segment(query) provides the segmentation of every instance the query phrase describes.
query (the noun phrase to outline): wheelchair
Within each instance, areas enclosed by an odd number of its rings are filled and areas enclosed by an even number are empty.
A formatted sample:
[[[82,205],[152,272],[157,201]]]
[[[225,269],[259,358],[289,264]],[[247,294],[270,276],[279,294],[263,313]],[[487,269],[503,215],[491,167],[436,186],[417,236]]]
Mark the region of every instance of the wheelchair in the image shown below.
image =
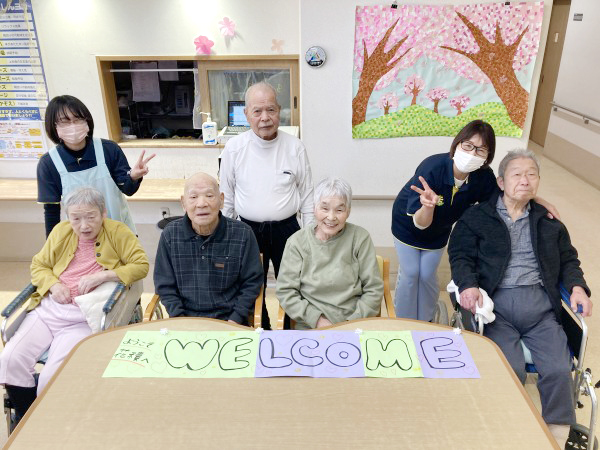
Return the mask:
[[[569,347],[572,357],[572,370],[574,374],[574,408],[580,409],[584,406],[579,400],[581,395],[590,397],[591,407],[590,423],[588,427],[578,424],[572,426],[564,449],[598,450],[598,442],[595,436],[595,430],[597,410],[597,399],[595,390],[600,384],[592,385],[592,374],[590,368],[583,370],[586,347],[588,338],[588,329],[584,319],[579,312],[573,313],[570,308],[569,294],[565,287],[561,285],[560,292],[563,301],[561,315],[561,322],[567,338]],[[483,335],[484,325],[481,317],[476,318],[469,310],[462,309],[455,296],[454,292],[449,292],[451,302],[454,310],[449,320],[449,326],[457,327],[464,330],[476,332]],[[527,373],[537,374],[530,352],[521,340],[521,344],[525,356]],[[592,446],[589,441],[590,435],[594,439]]]
[[[141,279],[129,286],[119,282],[103,307],[103,315],[101,321],[101,331],[120,326],[141,322],[143,318],[143,311],[140,301],[143,288]],[[30,284],[18,294],[15,298],[0,314],[4,318],[0,330],[1,338],[4,346],[9,341],[25,318],[27,312],[25,304],[36,290],[35,286]],[[5,392],[4,394],[4,408],[9,436],[16,425],[14,408]],[[47,350],[37,363],[44,364],[47,358]]]

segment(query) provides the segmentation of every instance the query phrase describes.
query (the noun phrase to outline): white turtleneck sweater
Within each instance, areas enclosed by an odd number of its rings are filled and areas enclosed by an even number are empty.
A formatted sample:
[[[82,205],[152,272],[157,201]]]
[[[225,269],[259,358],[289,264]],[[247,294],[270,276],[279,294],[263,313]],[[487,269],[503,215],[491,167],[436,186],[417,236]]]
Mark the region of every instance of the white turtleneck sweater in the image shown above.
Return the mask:
[[[292,216],[300,210],[303,226],[312,222],[314,214],[313,186],[311,171],[305,147],[299,139],[284,132],[279,131],[275,139],[268,141],[262,139],[250,130],[228,141],[221,156],[220,187],[225,197],[222,213],[228,217],[235,218],[239,215],[245,219],[256,222],[279,221]]]

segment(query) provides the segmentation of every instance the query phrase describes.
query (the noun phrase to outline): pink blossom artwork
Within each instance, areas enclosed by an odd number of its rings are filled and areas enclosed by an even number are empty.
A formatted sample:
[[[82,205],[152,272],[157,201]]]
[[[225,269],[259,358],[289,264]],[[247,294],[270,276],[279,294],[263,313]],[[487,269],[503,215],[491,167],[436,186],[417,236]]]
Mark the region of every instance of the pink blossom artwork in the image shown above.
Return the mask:
[[[469,97],[462,95],[461,95],[450,100],[449,102],[451,106],[457,110],[457,115],[461,114],[463,109],[467,107],[469,105],[470,99]]]
[[[448,90],[440,87],[436,87],[427,92],[426,97],[430,99],[434,103],[434,107],[433,111],[438,114],[438,106],[440,101],[448,98],[449,92]]]
[[[234,21],[227,17],[224,17],[218,24],[222,36],[231,38],[235,36],[235,31],[236,25]]]
[[[415,105],[417,102],[417,97],[420,92],[424,89],[425,85],[425,81],[421,78],[415,74],[412,74],[406,81],[404,88],[404,92],[408,95],[412,95],[411,105]]]
[[[510,2],[430,5],[419,3],[399,5],[395,9],[389,4],[358,6],[355,11],[355,24],[352,115],[353,137],[390,137],[397,131],[397,136],[434,135],[452,135],[471,118],[487,116],[498,135],[520,137],[525,125],[532,79],[538,51],[544,12],[544,1]],[[404,95],[400,93],[397,111],[388,113],[398,115],[397,122],[405,124],[397,130],[391,130],[387,122],[381,122],[380,128],[375,121],[381,120],[381,108],[368,104],[372,95],[378,100],[383,96],[378,92],[399,84],[403,87]]]
[[[280,54],[284,52],[283,51],[284,40],[272,39],[272,43],[271,50]]]
[[[382,95],[377,103],[377,107],[384,110],[384,115],[389,113],[390,108],[398,108],[398,98],[395,93],[390,92]]]
[[[198,36],[194,41],[196,48],[196,54],[201,55],[209,55],[214,44],[215,43],[205,36]]]

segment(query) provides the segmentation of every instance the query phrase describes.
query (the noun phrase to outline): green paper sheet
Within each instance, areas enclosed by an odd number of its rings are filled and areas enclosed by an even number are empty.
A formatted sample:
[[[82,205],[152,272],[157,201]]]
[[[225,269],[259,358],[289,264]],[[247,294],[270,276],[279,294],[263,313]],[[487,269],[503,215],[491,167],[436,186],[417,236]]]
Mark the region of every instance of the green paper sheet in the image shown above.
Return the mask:
[[[235,331],[227,332],[215,331],[205,332],[171,331],[162,335],[160,331],[128,331],[113,355],[102,377],[161,378],[233,378],[254,377],[258,347],[259,335],[251,331]]]
[[[414,344],[410,331],[363,331],[360,336],[361,348],[366,377],[399,378],[423,377],[423,375]]]

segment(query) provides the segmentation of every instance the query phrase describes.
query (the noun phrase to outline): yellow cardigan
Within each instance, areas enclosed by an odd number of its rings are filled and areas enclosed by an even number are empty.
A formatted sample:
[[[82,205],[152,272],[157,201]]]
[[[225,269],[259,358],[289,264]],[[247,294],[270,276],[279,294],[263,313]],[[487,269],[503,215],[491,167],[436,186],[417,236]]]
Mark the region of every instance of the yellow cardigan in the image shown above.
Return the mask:
[[[126,285],[130,284],[145,277],[149,269],[149,264],[147,256],[138,239],[128,227],[122,223],[111,219],[104,219],[102,227],[96,239],[96,259],[99,265],[108,270],[113,270],[121,281]],[[59,282],[59,277],[68,266],[73,258],[78,245],[78,238],[68,221],[63,221],[54,227],[42,249],[32,260],[31,269],[32,284],[38,288],[32,296],[27,309],[31,310],[37,306],[53,285]]]

